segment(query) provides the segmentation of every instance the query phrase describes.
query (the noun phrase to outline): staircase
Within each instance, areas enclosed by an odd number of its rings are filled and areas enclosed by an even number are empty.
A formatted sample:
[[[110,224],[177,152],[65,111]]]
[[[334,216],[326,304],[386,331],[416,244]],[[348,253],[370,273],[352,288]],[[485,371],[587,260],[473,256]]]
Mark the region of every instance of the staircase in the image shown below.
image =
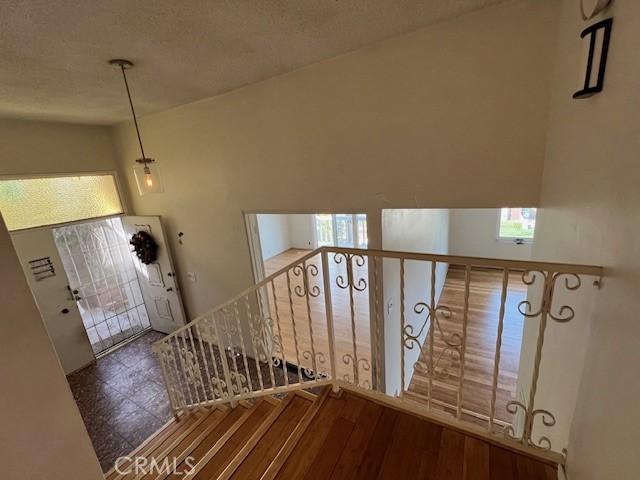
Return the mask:
[[[569,323],[576,313],[565,297],[589,278],[599,287],[602,267],[423,254],[323,247],[304,256],[154,344],[176,418],[107,475],[108,479],[146,480],[183,479],[209,480],[216,479],[335,478],[507,479],[532,480],[557,478],[557,465],[564,463],[565,456],[553,447],[547,431],[557,423],[553,413],[538,405],[536,395],[547,323]],[[503,279],[497,315],[492,375],[485,379],[490,393],[485,412],[475,406],[478,402],[465,377],[466,353],[472,273],[476,268],[497,270]],[[516,419],[511,424],[496,418],[503,329],[509,307],[539,326],[530,375],[528,398],[499,405]],[[383,262],[396,262],[399,275],[399,318],[386,318],[400,335],[396,342],[397,367],[391,372],[384,360],[381,283]],[[462,266],[461,305],[458,309],[437,302],[435,288],[438,264]],[[422,300],[405,304],[405,265],[427,269],[431,280]],[[507,303],[509,277],[515,272],[526,287],[535,286],[538,293],[514,306]],[[440,363],[445,354],[452,358],[456,382],[450,382],[449,402],[443,411],[437,383],[449,373]],[[426,397],[417,399],[408,391],[407,370],[421,366],[426,382]],[[442,317],[452,325],[449,332],[442,331]],[[366,328],[356,328],[364,315]]]
[[[243,402],[234,407],[205,408],[184,415],[168,424],[130,455],[133,461],[121,462],[106,475],[107,480],[141,480],[189,479],[204,480],[339,479],[385,479],[424,478],[440,480],[470,479],[479,480],[525,479],[530,480],[547,480],[557,478],[557,470],[554,466],[491,444],[486,441],[377,403],[355,393],[345,391],[335,397],[327,387],[316,395],[303,390],[290,393],[278,400],[268,395],[251,403]]]

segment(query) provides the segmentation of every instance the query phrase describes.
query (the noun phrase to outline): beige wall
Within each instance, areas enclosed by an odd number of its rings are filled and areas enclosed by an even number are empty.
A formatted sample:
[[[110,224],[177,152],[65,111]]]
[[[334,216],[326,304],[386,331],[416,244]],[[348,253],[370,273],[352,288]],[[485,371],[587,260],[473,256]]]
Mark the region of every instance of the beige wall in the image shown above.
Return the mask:
[[[0,321],[0,408],[3,413],[0,431],[0,450],[2,454],[2,479],[40,479],[55,480],[84,479],[103,479],[102,473],[87,433],[51,343],[34,302],[3,222],[0,217],[0,303],[2,310]]]
[[[568,462],[569,479],[637,479],[640,471],[640,410],[637,405],[640,398],[640,322],[638,318],[640,283],[640,133],[640,96],[637,91],[640,74],[640,1],[615,1],[606,16],[614,16],[613,33],[604,92],[587,100],[573,101],[570,95],[579,88],[582,46],[578,35],[587,24],[580,17],[577,0],[563,0],[549,134],[536,241],[533,252],[534,258],[605,265],[606,275],[602,290],[590,292],[596,299],[592,315],[584,308],[578,313],[586,315],[591,333],[586,343],[568,337],[561,355],[556,356],[555,370],[582,354],[586,359],[585,367],[569,373],[581,378],[569,441]]]
[[[108,171],[116,169],[115,153],[109,128],[105,127],[46,122],[0,119],[0,175],[27,175]]]
[[[453,255],[459,255],[526,260],[531,258],[531,243],[519,245],[512,241],[497,240],[497,233],[498,221],[500,209],[450,209],[449,253]]]
[[[165,182],[165,194],[137,196],[131,166],[139,155],[131,123],[115,129],[118,152],[130,186],[132,206],[137,214],[158,214],[164,217],[182,282],[186,306],[191,316],[201,313],[246,287],[252,279],[242,211],[358,211],[369,214],[371,247],[380,246],[380,212],[381,208],[494,207],[505,205],[537,205],[546,133],[550,70],[555,48],[557,1],[513,1],[382,42],[349,54],[219,96],[141,119],[141,127],[148,154],[158,160]],[[197,271],[199,280],[196,284],[185,282],[186,271]],[[176,234],[184,231],[183,245],[177,245]]]
[[[86,126],[71,124],[0,119],[0,176],[29,176],[93,172],[100,171],[115,171],[118,167],[110,129],[106,127]],[[65,371],[69,373],[85,365],[93,356],[81,319],[76,315],[63,324],[54,322],[49,318],[47,326],[61,357]],[[14,232],[14,238],[20,251],[34,251],[34,247],[29,243],[37,241],[45,255],[57,258],[57,252],[47,250],[54,247],[53,241],[41,241],[41,235],[50,235],[49,231],[33,231]],[[54,288],[50,296],[40,298],[43,310],[52,310],[67,302],[68,292],[63,289],[58,292]],[[24,256],[24,264],[33,257]],[[123,198],[127,194],[123,191]]]

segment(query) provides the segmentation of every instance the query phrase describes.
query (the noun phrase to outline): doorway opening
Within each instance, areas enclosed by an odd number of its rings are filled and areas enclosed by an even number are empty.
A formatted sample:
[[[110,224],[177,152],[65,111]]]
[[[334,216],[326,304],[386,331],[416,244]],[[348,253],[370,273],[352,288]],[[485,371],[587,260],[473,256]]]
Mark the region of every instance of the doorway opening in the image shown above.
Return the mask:
[[[69,290],[76,302],[94,354],[98,355],[150,329],[150,322],[128,240],[120,216],[101,220],[58,227],[53,229],[54,240],[69,282]]]
[[[245,215],[250,251],[256,283],[307,257],[303,262],[309,276],[309,283],[316,292],[307,298],[300,293],[304,288],[302,276],[293,271],[274,277],[257,300],[262,318],[276,319],[281,358],[294,373],[299,365],[304,369],[312,369],[312,360],[304,352],[310,348],[311,340],[303,332],[313,331],[317,342],[317,352],[328,352],[328,337],[321,332],[326,331],[326,313],[324,273],[320,254],[308,256],[314,249],[324,246],[347,248],[367,247],[367,214],[250,214]],[[370,293],[368,287],[350,292],[335,281],[338,276],[347,278],[346,262],[341,262],[332,255],[329,263],[330,293],[334,328],[337,336],[335,351],[337,357],[342,358],[350,352],[352,347],[351,341],[353,334],[358,340],[358,358],[371,364],[372,352],[370,312]],[[369,262],[363,258],[362,262],[355,261],[353,265],[354,275],[359,278],[368,276]],[[372,383],[372,369],[362,369],[360,380]],[[339,367],[339,377],[347,374],[352,370],[349,365],[342,363]]]
[[[368,246],[367,223],[367,218],[366,214],[314,214],[315,228],[317,242],[317,246],[336,246],[350,248],[361,248],[366,249]]]
[[[160,216],[126,216],[114,174],[88,174],[34,178],[0,178],[0,208],[25,276],[104,471],[112,467],[115,459],[132,451],[164,424],[172,415],[162,371],[152,344],[186,323],[177,279]],[[130,239],[141,231],[157,248],[151,257],[144,255],[145,264],[134,254]]]
[[[246,214],[245,218],[255,280],[259,282],[265,277],[306,254],[311,250],[324,246],[331,246],[347,248],[368,248],[367,215],[363,213],[333,214],[320,213],[310,214]]]

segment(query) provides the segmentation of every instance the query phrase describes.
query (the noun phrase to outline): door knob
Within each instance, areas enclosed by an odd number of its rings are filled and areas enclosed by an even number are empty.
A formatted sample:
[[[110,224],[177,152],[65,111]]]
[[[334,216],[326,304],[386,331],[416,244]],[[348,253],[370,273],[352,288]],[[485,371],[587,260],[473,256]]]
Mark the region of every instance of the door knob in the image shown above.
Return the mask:
[[[172,292],[173,290],[173,288],[171,287],[167,288],[166,289],[167,292]]]
[[[62,314],[67,314],[69,313],[69,309],[67,308],[63,308],[61,311]]]

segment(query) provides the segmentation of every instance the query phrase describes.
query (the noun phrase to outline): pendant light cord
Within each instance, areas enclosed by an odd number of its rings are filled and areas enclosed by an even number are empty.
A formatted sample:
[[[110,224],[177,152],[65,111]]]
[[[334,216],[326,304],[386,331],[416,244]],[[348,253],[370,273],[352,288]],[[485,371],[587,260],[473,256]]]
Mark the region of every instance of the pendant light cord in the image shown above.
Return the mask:
[[[143,161],[146,166],[146,158],[141,137],[140,132],[132,99],[128,83],[124,65],[121,64],[120,67],[122,72],[127,94],[132,114],[137,136],[141,151]]]

